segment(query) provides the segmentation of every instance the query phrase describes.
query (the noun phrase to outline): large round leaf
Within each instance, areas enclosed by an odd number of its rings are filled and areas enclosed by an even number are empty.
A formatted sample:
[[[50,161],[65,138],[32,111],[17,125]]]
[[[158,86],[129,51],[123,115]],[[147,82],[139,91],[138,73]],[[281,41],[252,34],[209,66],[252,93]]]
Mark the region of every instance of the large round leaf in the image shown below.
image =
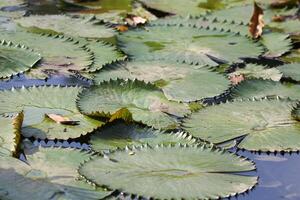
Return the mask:
[[[36,153],[32,155],[27,155],[28,164],[14,158],[2,156],[0,156],[0,174],[1,178],[0,183],[0,199],[30,199],[34,200],[63,199],[74,200],[89,199],[93,200],[100,199],[110,194],[110,192],[103,191],[100,189],[96,190],[93,186],[88,184],[83,180],[78,180],[79,176],[77,172],[77,168],[81,162],[88,160],[90,155],[87,153],[71,149],[41,149]]]
[[[105,185],[112,189],[148,198],[159,199],[217,199],[222,197],[226,197],[247,191],[257,183],[257,177],[246,176],[233,174],[254,170],[255,166],[247,160],[226,152],[219,150],[212,150],[211,148],[192,146],[183,147],[181,146],[175,146],[171,147],[154,147],[156,148],[145,147],[130,149],[123,151],[117,151],[104,157],[96,157],[80,166],[79,173],[98,185]]]
[[[300,81],[300,63],[291,63],[293,64],[289,64],[283,65],[278,67],[278,71],[279,69],[283,74],[284,77],[289,78],[290,78],[296,81]]]
[[[27,28],[29,30],[48,33],[50,32],[59,33],[63,33],[74,37],[97,38],[109,38],[114,36],[114,31],[111,29],[103,25],[97,25],[92,21],[86,21],[79,18],[76,18],[63,15],[30,15],[32,16],[22,18],[15,20],[18,23],[23,27]]]
[[[156,59],[166,59],[203,65],[217,65],[217,63],[229,63],[238,62],[240,58],[249,57],[255,57],[260,55],[263,51],[262,47],[245,37],[235,35],[231,33],[181,26],[169,26],[149,26],[144,29],[138,29],[126,32],[119,36],[119,39],[122,44],[122,49],[126,53],[138,59],[147,59],[151,58]]]
[[[26,47],[20,45],[16,45],[10,42],[8,42],[4,40],[3,39],[0,43],[0,78],[7,78],[13,75],[15,75],[19,73],[22,73],[28,70],[34,66],[41,58],[40,54],[35,53],[31,50]]]
[[[170,144],[179,144],[177,143],[186,144],[192,144],[197,143],[195,139],[189,135],[183,132],[171,133],[167,133],[156,130],[149,128],[144,128],[140,126],[131,124],[119,123],[115,123],[111,125],[108,125],[102,129],[96,131],[96,133],[91,136],[91,141],[90,141],[92,149],[96,151],[115,150],[118,148],[124,148],[127,146],[133,146],[131,145],[139,146],[145,144],[151,145],[153,147],[159,144],[169,145]]]
[[[121,64],[108,65],[96,74],[94,80],[97,84],[111,79],[115,80],[119,78],[122,79],[135,79],[142,80],[146,82],[150,82],[155,84],[162,89],[167,98],[170,100],[185,102],[200,100],[204,98],[217,96],[219,95],[229,88],[230,82],[222,75],[212,71],[207,68],[198,66],[197,67],[186,64],[167,61],[132,61],[132,62]]]
[[[243,98],[256,98],[260,99],[265,97],[276,98],[277,96],[285,98],[290,98],[295,100],[298,99],[300,100],[300,85],[288,83],[282,83],[268,80],[252,79],[253,80],[248,80],[244,81],[232,90],[231,96],[236,99]]]
[[[19,145],[19,144],[21,137],[21,128],[23,120],[23,113],[20,113],[13,117],[14,118],[9,117],[5,117],[1,116],[0,119],[0,128],[1,126],[0,133],[0,148],[1,153],[10,156],[16,156]]]
[[[45,78],[50,76],[61,75],[69,75],[74,73],[74,71],[79,71],[84,69],[89,66],[94,62],[92,58],[93,54],[89,52],[77,41],[73,39],[64,36],[60,36],[42,35],[24,32],[18,30],[15,32],[1,32],[1,38],[6,40],[11,41],[16,44],[26,45],[28,47],[34,50],[35,52],[40,53],[43,58],[37,68],[31,69],[29,75],[36,78]]]
[[[77,103],[78,108],[85,114],[89,115],[104,116],[110,117],[112,119],[120,118],[131,119],[138,122],[141,122],[149,126],[160,129],[172,129],[177,127],[177,119],[174,117],[183,117],[190,112],[189,111],[187,106],[176,102],[168,101],[162,91],[152,85],[136,80],[135,81],[127,80],[129,81],[118,80],[114,81],[104,82],[99,85],[93,86],[89,89],[87,89],[80,93]]]
[[[78,94],[82,89],[78,87],[65,87],[43,86],[41,87],[35,87],[9,90],[0,92],[0,114],[9,113],[20,112],[24,109],[25,121],[24,119],[22,134],[27,137],[33,137],[43,139],[47,138],[50,139],[64,139],[75,138],[93,131],[95,129],[104,123],[90,118],[79,113],[76,107],[75,101]],[[46,116],[46,114],[54,114],[61,115],[77,123],[74,125],[70,125],[58,123]]]
[[[238,147],[244,149],[256,151],[260,150],[273,152],[276,151],[295,151],[300,150],[300,123],[292,118],[291,112],[296,103],[297,102],[285,101],[275,100],[247,101],[237,101],[208,107],[192,114],[191,117],[184,122],[184,129],[194,136],[210,142],[218,144],[242,136],[246,137],[239,143]]]

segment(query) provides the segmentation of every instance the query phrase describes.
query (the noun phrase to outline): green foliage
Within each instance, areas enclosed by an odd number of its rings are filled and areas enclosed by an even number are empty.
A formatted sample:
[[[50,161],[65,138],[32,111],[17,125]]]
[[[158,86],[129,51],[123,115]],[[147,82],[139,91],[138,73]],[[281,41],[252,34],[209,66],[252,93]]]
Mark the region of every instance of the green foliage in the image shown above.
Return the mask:
[[[216,150],[202,146],[178,146],[166,147],[162,146],[151,148],[146,146],[138,148],[127,149],[124,151],[119,151],[109,154],[105,157],[96,157],[82,165],[79,169],[79,173],[91,181],[99,185],[105,185],[112,189],[143,197],[158,199],[215,199],[232,196],[238,193],[244,192],[252,188],[257,182],[257,177],[238,175],[237,173],[250,171],[255,169],[255,166],[250,162],[233,154],[220,150]]]
[[[102,122],[90,118],[79,113],[76,107],[75,101],[78,94],[82,89],[78,87],[65,87],[43,86],[41,87],[35,87],[0,91],[0,114],[7,114],[24,111],[25,121],[24,119],[22,134],[27,137],[33,137],[43,139],[47,138],[50,139],[63,139],[76,138],[91,132],[103,124]],[[45,114],[58,114],[77,122],[77,125],[69,125],[58,123],[45,116]]]
[[[292,63],[290,64],[286,64],[278,67],[277,69],[282,72],[284,77],[286,78],[290,78],[296,81],[300,81],[300,63]]]
[[[183,125],[188,132],[194,136],[213,143],[217,144],[243,136],[246,136],[238,145],[239,148],[255,151],[268,151],[272,152],[277,151],[298,151],[300,148],[300,137],[299,133],[300,129],[300,123],[292,118],[291,112],[296,103],[296,102],[284,100],[267,100],[255,101],[246,100],[240,101],[230,102],[223,104],[208,107],[192,114],[190,118],[185,121]]]
[[[116,81],[103,82],[99,85],[93,86],[91,88],[84,90],[80,93],[77,105],[80,111],[85,114],[95,116],[99,116],[113,118],[120,118],[114,115],[123,115],[122,112],[118,112],[122,109],[127,112],[130,112],[134,121],[143,123],[149,126],[159,129],[175,129],[178,125],[178,121],[175,117],[181,118],[190,112],[189,111],[187,106],[176,102],[168,101],[161,90],[152,85],[137,80],[131,81],[116,80]]]
[[[152,83],[161,88],[168,99],[171,100],[183,102],[187,102],[201,100],[205,98],[217,96],[219,95],[229,88],[230,82],[222,75],[202,66],[193,66],[182,63],[177,63],[170,61],[133,61],[126,63],[109,65],[102,69],[102,70],[95,74],[94,82],[99,83],[110,80],[123,79],[129,79],[133,80],[136,79]]]

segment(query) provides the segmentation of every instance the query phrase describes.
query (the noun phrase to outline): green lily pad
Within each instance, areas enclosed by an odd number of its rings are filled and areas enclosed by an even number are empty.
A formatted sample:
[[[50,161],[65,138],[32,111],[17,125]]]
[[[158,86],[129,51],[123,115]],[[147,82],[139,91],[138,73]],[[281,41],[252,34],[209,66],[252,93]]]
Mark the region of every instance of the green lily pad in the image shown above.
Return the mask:
[[[0,147],[2,154],[4,154],[10,156],[16,156],[19,145],[19,144],[21,137],[21,130],[23,119],[23,113],[19,113],[14,117],[5,117],[1,116],[0,119],[0,128],[1,126],[0,133]]]
[[[294,110],[293,108],[292,115],[296,120],[300,121],[300,104],[298,104],[295,108]]]
[[[253,78],[267,80],[269,79],[274,81],[278,81],[281,79],[282,75],[282,74],[278,69],[274,68],[268,68],[265,66],[253,64],[248,64],[243,68],[239,68],[234,72],[229,74],[231,75],[228,76],[237,76],[242,75],[246,78],[250,79]]]
[[[99,185],[105,185],[112,189],[135,195],[139,197],[158,199],[215,199],[232,196],[238,193],[242,193],[252,188],[257,182],[257,177],[239,175],[238,173],[250,171],[255,169],[254,164],[233,154],[224,151],[211,149],[204,146],[188,146],[184,147],[177,145],[178,146],[166,147],[162,146],[153,148],[147,147],[134,148],[123,151],[117,151],[104,157],[96,157],[82,165],[79,169],[79,173],[89,180]]]
[[[292,63],[290,64],[286,64],[278,67],[277,69],[282,72],[284,77],[289,78],[290,78],[296,81],[300,81],[300,63]]]
[[[144,29],[137,29],[123,33],[118,37],[123,51],[134,58],[143,60],[158,59],[177,60],[177,61],[202,65],[208,65],[215,66],[221,63],[232,63],[241,61],[242,58],[247,57],[258,57],[263,51],[262,47],[258,44],[245,37],[222,31],[204,29],[199,28],[176,26],[169,26],[148,26]]]
[[[126,120],[132,120],[143,123],[149,126],[159,129],[175,129],[178,125],[178,121],[176,117],[182,118],[189,113],[188,106],[176,102],[168,101],[161,90],[154,86],[137,80],[134,81],[128,80],[129,81],[117,80],[115,81],[104,82],[99,85],[92,86],[91,88],[83,90],[79,95],[79,99],[77,101],[77,105],[80,111],[85,114],[95,116],[109,117],[111,121],[118,118],[122,118]]]
[[[235,87],[232,91],[231,96],[236,99],[245,98],[253,98],[260,99],[265,97],[272,98],[282,97],[283,98],[290,98],[294,100],[300,100],[300,85],[296,84],[288,83],[282,83],[269,80],[253,79],[252,80],[248,80],[244,81]]]
[[[91,148],[95,151],[100,151],[115,150],[119,148],[123,149],[128,146],[133,146],[131,145],[139,146],[145,144],[147,144],[153,147],[160,144],[168,145],[181,143],[182,144],[187,144],[191,145],[196,143],[196,139],[187,134],[183,132],[171,133],[167,133],[149,128],[144,128],[140,126],[131,124],[126,124],[122,122],[118,122],[120,123],[115,123],[111,125],[107,125],[107,126],[101,129],[96,131],[96,133],[92,135],[90,140]]]
[[[76,138],[86,134],[103,125],[103,123],[97,120],[92,119],[79,113],[76,107],[76,103],[75,102],[78,94],[82,89],[79,87],[68,87],[43,86],[39,87],[26,88],[7,90],[0,92],[0,114],[14,113],[24,111],[25,121],[24,119],[22,133],[26,137],[33,137],[41,139],[63,139]],[[76,123],[76,125],[70,125],[58,123],[46,116],[46,114],[54,114],[61,115],[68,118]]]
[[[242,101],[237,101],[208,107],[192,114],[190,118],[183,123],[184,129],[195,137],[217,144],[243,136],[246,137],[238,144],[238,148],[255,151],[267,151],[271,152],[280,151],[296,151],[300,150],[300,123],[291,117],[291,112],[297,102],[285,100],[267,100],[253,101],[248,100]]]
[[[22,73],[29,70],[31,68],[41,59],[41,56],[24,46],[18,45],[13,44],[13,43],[2,40],[0,43],[0,78],[7,78],[17,74]]]
[[[181,102],[187,102],[201,100],[205,98],[217,96],[221,94],[230,87],[230,81],[224,76],[220,74],[202,66],[193,66],[182,63],[177,63],[170,61],[131,61],[131,62],[120,64],[107,65],[102,70],[95,74],[94,82],[99,83],[110,80],[123,79],[129,79],[133,80],[136,79],[152,83],[161,88],[168,99]]]
[[[0,183],[0,199],[27,199],[38,200],[59,199],[75,200],[86,199],[92,200],[101,199],[110,194],[111,192],[98,189],[87,183],[83,180],[76,180],[80,177],[77,172],[77,168],[81,162],[88,160],[90,156],[89,154],[78,150],[68,149],[59,149],[61,148],[54,149],[50,148],[44,149],[40,148],[38,152],[32,155],[27,155],[27,160],[29,164],[26,163],[14,158],[4,156],[0,156],[0,174],[1,178]]]
[[[104,25],[98,25],[94,23],[96,22],[90,21],[86,21],[79,18],[70,17],[65,15],[32,15],[30,16],[21,18],[14,21],[19,24],[23,27],[27,28],[29,31],[32,30],[35,32],[48,33],[60,34],[62,33],[73,37],[96,38],[110,38],[115,35],[114,30]]]

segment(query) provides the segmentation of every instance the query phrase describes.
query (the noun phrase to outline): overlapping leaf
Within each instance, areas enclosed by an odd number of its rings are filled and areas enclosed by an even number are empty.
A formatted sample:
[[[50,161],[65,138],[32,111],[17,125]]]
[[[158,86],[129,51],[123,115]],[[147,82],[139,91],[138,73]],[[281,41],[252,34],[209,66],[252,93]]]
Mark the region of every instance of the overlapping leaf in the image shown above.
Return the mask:
[[[276,82],[268,80],[252,79],[254,80],[248,80],[244,81],[233,89],[231,95],[232,97],[237,99],[242,98],[256,98],[258,99],[266,97],[276,98],[278,96],[284,98],[290,98],[294,100],[300,100],[300,85],[288,83],[284,83]]]
[[[89,154],[78,150],[66,149],[56,149],[49,148],[40,150],[32,155],[27,155],[28,164],[14,158],[4,156],[0,156],[0,174],[1,178],[0,183],[0,199],[30,199],[35,200],[58,199],[67,199],[72,200],[89,199],[93,200],[100,199],[110,194],[110,192],[103,191],[100,189],[96,189],[82,180],[78,180],[79,176],[77,172],[77,168],[81,162],[88,160],[90,155]]]
[[[200,66],[195,67],[187,64],[177,63],[170,61],[131,61],[131,62],[120,64],[108,65],[96,74],[94,80],[96,83],[100,83],[104,81],[120,79],[135,79],[142,80],[146,82],[150,82],[155,84],[162,89],[167,98],[171,100],[186,102],[200,100],[204,98],[218,96],[226,90],[228,89],[230,82],[222,75],[214,72],[207,68]]]
[[[1,153],[10,156],[16,156],[19,145],[19,144],[21,137],[21,128],[23,120],[23,113],[20,113],[13,117],[5,117],[1,116],[0,119],[0,128],[1,126],[0,133],[0,148]]]
[[[102,125],[102,122],[90,118],[79,113],[76,107],[75,101],[78,94],[82,89],[78,87],[65,87],[43,86],[41,87],[37,87],[17,89],[1,91],[0,94],[0,114],[9,113],[20,112],[24,110],[25,120],[24,119],[22,134],[27,137],[33,137],[43,139],[47,138],[50,139],[61,139],[76,138],[91,132],[98,127]],[[57,123],[44,114],[58,114],[68,118],[79,123],[76,125],[68,125]]]
[[[141,197],[157,199],[215,199],[232,196],[246,191],[253,187],[257,181],[256,177],[233,174],[254,170],[255,166],[250,162],[244,159],[223,151],[199,146],[191,146],[183,147],[178,145],[171,147],[154,147],[156,148],[145,147],[129,149],[125,151],[117,151],[105,157],[96,157],[80,166],[79,173],[83,175],[89,180],[99,185],[105,185],[110,188]]]
[[[243,136],[246,136],[238,145],[239,148],[256,151],[268,151],[272,152],[277,151],[298,151],[300,148],[300,123],[292,118],[291,112],[296,103],[292,101],[273,99],[275,100],[270,100],[252,101],[248,100],[242,101],[237,101],[209,107],[202,109],[197,113],[193,113],[191,117],[184,122],[185,130],[194,136],[213,143],[217,144]]]
[[[300,81],[300,63],[291,63],[293,64],[289,64],[283,65],[278,67],[278,70],[282,72],[284,77],[289,78],[290,78],[296,81]]]
[[[124,148],[127,146],[131,146],[133,145],[138,146],[146,144],[150,145],[153,147],[160,144],[168,145],[172,144],[172,145],[181,143],[182,144],[187,144],[191,145],[196,143],[196,139],[193,138],[189,135],[183,132],[171,133],[167,133],[156,130],[149,128],[144,128],[140,126],[131,124],[127,124],[121,122],[106,126],[102,129],[96,131],[96,133],[91,136],[91,141],[90,141],[92,149],[96,151],[116,150],[118,148]]]
[[[7,78],[13,75],[19,74],[29,70],[31,68],[41,59],[41,56],[24,46],[18,45],[13,44],[13,43],[2,40],[0,43],[0,78]]]
[[[114,36],[114,31],[111,29],[103,25],[97,25],[92,21],[85,21],[79,18],[70,17],[65,15],[31,15],[31,16],[18,19],[15,21],[23,27],[28,28],[29,31],[39,32],[60,34],[61,33],[74,37],[95,38],[110,38]]]
[[[126,53],[137,59],[147,59],[151,58],[156,59],[166,59],[202,65],[216,65],[219,63],[231,63],[240,61],[241,58],[248,57],[258,57],[263,51],[262,47],[245,37],[235,35],[231,33],[189,27],[175,26],[169,26],[148,26],[145,30],[139,29],[126,32],[119,36],[119,39],[122,45],[122,50]]]
[[[81,112],[88,115],[92,115],[109,117],[112,120],[118,118],[124,118],[128,120],[132,120],[143,123],[149,126],[160,129],[172,129],[176,127],[178,122],[176,117],[182,118],[189,113],[188,107],[182,104],[176,102],[168,101],[161,90],[152,85],[137,80],[133,81],[129,80],[127,81],[118,80],[114,81],[104,82],[99,85],[93,86],[89,89],[87,89],[80,93],[77,105]]]

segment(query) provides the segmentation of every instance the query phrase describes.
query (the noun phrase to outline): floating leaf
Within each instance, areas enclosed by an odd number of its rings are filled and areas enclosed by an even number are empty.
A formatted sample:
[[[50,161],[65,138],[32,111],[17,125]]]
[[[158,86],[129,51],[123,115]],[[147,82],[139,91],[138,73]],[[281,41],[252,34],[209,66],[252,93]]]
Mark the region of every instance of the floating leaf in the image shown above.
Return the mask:
[[[27,71],[35,65],[41,58],[41,56],[24,46],[18,45],[13,44],[13,43],[2,40],[0,43],[0,78],[7,78],[13,75],[15,75]]]
[[[25,121],[24,119],[22,134],[26,137],[33,137],[43,139],[47,138],[50,139],[63,139],[76,138],[91,132],[103,124],[102,122],[90,118],[79,113],[76,107],[75,101],[79,92],[82,90],[78,87],[65,87],[43,86],[41,87],[37,87],[17,89],[1,91],[0,94],[0,114],[20,112],[24,109]],[[57,123],[44,115],[50,113],[60,115],[71,119],[74,121],[78,121],[78,125],[74,126]]]
[[[293,108],[292,115],[296,120],[300,121],[300,105],[298,104],[294,110]]]
[[[5,7],[13,6],[17,6],[25,3],[24,2],[23,0],[1,0],[0,4],[0,8]]]
[[[292,48],[292,42],[288,35],[274,32],[270,33],[263,34],[260,41],[268,50],[264,55],[266,57],[271,58],[278,57],[282,55],[287,52],[289,52]]]
[[[263,19],[263,11],[261,7],[255,2],[254,3],[254,10],[251,19],[250,18],[249,29],[250,35],[255,39],[259,38],[262,34],[263,32],[263,28],[265,25]]]
[[[14,156],[16,156],[19,145],[19,144],[21,137],[21,128],[23,120],[23,113],[19,113],[14,117],[13,118],[9,117],[5,117],[1,116],[0,119],[0,125],[1,129],[0,130],[0,147],[2,154],[5,152],[5,155]]]
[[[300,63],[292,63],[290,64],[286,64],[278,67],[277,69],[282,72],[284,77],[289,78],[290,78],[296,81],[300,81]]]
[[[152,148],[148,147],[134,148],[123,151],[117,151],[105,157],[96,157],[80,166],[79,173],[98,185],[105,185],[110,188],[141,197],[157,199],[215,199],[232,196],[246,191],[252,188],[257,182],[257,177],[239,175],[238,173],[254,170],[255,168],[254,164],[233,154],[224,151],[211,149],[204,146],[191,146],[183,147],[178,145],[171,147],[158,147]]]
[[[79,71],[85,69],[93,63],[92,54],[87,51],[84,47],[75,40],[64,36],[59,36],[43,35],[28,33],[19,30],[15,32],[1,32],[1,38],[8,41],[12,41],[13,43],[18,44],[24,45],[32,49],[36,52],[41,54],[42,58],[43,58],[40,63],[37,67],[30,70],[29,76],[37,78],[46,78],[50,76],[61,75],[67,75],[74,74],[74,71]]]
[[[167,98],[170,100],[185,102],[200,100],[204,98],[213,97],[220,95],[229,88],[230,82],[222,75],[202,66],[193,66],[186,64],[169,61],[132,61],[127,63],[108,65],[96,74],[94,80],[96,83],[100,83],[104,81],[120,79],[137,79],[153,83],[162,89]]]
[[[61,148],[54,149],[50,148],[44,149],[40,148],[40,150],[32,155],[27,155],[29,165],[17,159],[9,157],[0,156],[0,174],[1,178],[0,183],[1,192],[0,193],[0,198],[9,199],[37,199],[41,200],[56,199],[62,199],[73,200],[88,199],[92,200],[101,199],[110,194],[112,192],[96,189],[82,180],[76,180],[79,176],[77,172],[77,168],[81,162],[83,162],[89,159],[90,155],[82,151],[70,149],[59,149]]]
[[[151,145],[153,147],[159,144],[169,145],[170,144],[192,144],[196,143],[196,140],[187,134],[183,132],[171,133],[167,133],[156,130],[149,128],[144,128],[138,125],[126,124],[122,122],[116,123],[108,125],[102,129],[96,131],[96,133],[91,136],[91,141],[90,141],[92,149],[95,151],[116,150],[118,148],[124,148],[127,146],[133,146],[131,145],[139,146],[145,144]]]
[[[252,79],[254,80],[248,80],[244,81],[232,90],[231,96],[236,99],[245,98],[255,98],[260,99],[266,97],[273,98],[277,98],[277,96],[284,98],[290,98],[294,100],[300,100],[300,85],[288,83],[284,83],[276,82],[268,80],[262,80],[256,79],[258,80]]]
[[[48,33],[53,33],[60,34],[62,33],[73,37],[96,38],[110,38],[114,36],[114,31],[111,29],[103,25],[97,25],[92,21],[86,21],[79,18],[70,17],[65,15],[30,15],[32,16],[22,18],[14,20],[23,27],[27,28],[29,31],[32,30],[35,32]]]
[[[187,106],[176,102],[168,101],[161,90],[152,85],[137,80],[133,81],[129,80],[127,81],[118,80],[114,81],[104,82],[99,85],[93,86],[89,89],[84,90],[80,94],[77,103],[78,108],[85,114],[90,115],[118,118],[113,115],[117,114],[122,116],[122,113],[118,112],[118,111],[124,108],[126,112],[130,112],[134,121],[140,122],[158,129],[172,129],[177,127],[177,120],[173,116],[181,118],[182,117],[189,113]]]
[[[251,78],[255,78],[259,79],[260,78],[265,80],[268,79],[275,81],[279,81],[281,79],[282,75],[282,74],[278,69],[274,68],[268,68],[265,66],[253,64],[248,64],[243,68],[239,68],[234,72],[228,75],[230,76],[230,77],[242,76],[248,79]]]
[[[189,27],[173,26],[149,26],[145,29],[138,29],[122,33],[119,37],[119,39],[122,44],[122,50],[126,53],[138,59],[165,59],[202,65],[210,65],[214,66],[220,63],[231,63],[236,62],[245,57],[255,57],[260,55],[263,50],[258,44],[251,41],[247,38],[223,32]]]
[[[272,152],[277,151],[296,151],[300,150],[300,123],[292,118],[291,112],[296,103],[291,101],[275,100],[250,101],[250,100],[232,102],[208,107],[192,114],[191,117],[184,122],[185,130],[194,136],[213,143],[217,144],[243,136],[246,136],[238,145],[239,148],[255,151],[268,151]]]

